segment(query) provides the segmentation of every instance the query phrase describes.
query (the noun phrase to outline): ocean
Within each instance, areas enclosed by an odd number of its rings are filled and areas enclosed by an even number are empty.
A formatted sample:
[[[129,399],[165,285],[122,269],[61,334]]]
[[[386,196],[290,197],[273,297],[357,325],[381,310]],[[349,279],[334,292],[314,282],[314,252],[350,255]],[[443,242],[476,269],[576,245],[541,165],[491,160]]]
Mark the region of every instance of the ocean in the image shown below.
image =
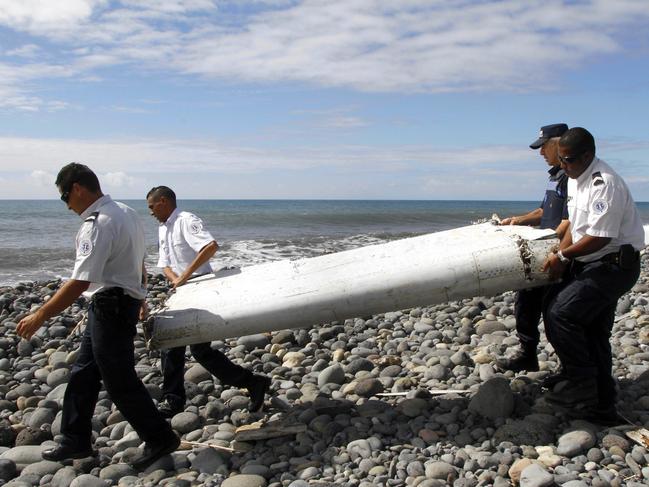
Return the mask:
[[[527,201],[435,201],[287,200],[181,200],[178,204],[181,209],[197,214],[221,246],[211,264],[216,269],[230,265],[241,266],[281,259],[308,257],[454,228],[489,218],[494,212],[503,217],[527,213],[540,203]],[[69,277],[74,260],[74,239],[81,220],[58,200],[0,200],[0,285],[13,285],[23,281],[45,280],[58,277]],[[149,272],[157,272],[157,222],[149,213],[144,200],[121,200],[140,213],[146,234],[147,250],[146,264]],[[649,203],[638,203],[644,223],[649,223]]]

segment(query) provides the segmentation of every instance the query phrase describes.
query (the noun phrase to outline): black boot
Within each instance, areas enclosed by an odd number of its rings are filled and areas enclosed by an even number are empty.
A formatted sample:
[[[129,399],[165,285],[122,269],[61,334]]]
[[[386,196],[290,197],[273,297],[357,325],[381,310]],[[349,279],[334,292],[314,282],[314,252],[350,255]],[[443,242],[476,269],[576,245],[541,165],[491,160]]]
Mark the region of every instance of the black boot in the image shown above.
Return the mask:
[[[511,358],[501,358],[496,361],[496,364],[499,369],[503,371],[511,371],[515,372],[526,371],[530,372],[540,370],[535,348],[531,349],[527,348],[520,351]]]
[[[582,377],[574,377],[563,381],[556,384],[552,390],[545,394],[545,399],[548,403],[565,408],[594,408],[598,403],[598,393],[596,380],[594,378]]]
[[[249,381],[247,387],[250,397],[250,402],[249,411],[255,412],[262,408],[266,394],[270,387],[272,381],[268,377],[261,375],[256,375],[255,373]]]

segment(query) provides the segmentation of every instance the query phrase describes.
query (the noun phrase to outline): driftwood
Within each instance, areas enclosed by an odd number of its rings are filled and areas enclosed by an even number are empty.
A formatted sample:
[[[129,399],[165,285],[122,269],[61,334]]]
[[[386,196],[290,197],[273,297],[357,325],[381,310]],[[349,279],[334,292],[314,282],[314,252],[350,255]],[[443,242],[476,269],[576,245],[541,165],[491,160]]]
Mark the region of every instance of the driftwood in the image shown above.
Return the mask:
[[[434,389],[429,389],[428,392],[432,395],[436,395],[459,394],[465,394],[473,392],[469,390],[456,390]],[[376,396],[384,397],[405,396],[412,391],[404,391],[402,392],[395,392],[377,393]]]
[[[625,433],[627,437],[634,441],[645,448],[649,448],[649,430],[642,428],[637,428],[639,429],[632,430]]]
[[[305,424],[287,423],[280,421],[273,421],[268,423],[260,422],[256,422],[249,425],[240,426],[235,432],[235,441],[253,441],[293,435],[307,431],[307,427]]]
[[[87,314],[88,313],[84,312],[81,319],[79,321],[76,325],[70,332],[67,337],[69,337],[73,336],[76,331],[78,330],[86,323],[87,319]]]
[[[230,453],[234,453],[242,450],[239,450],[234,448],[218,445],[193,441],[181,440],[180,449],[190,449],[194,447],[208,447],[217,450]]]

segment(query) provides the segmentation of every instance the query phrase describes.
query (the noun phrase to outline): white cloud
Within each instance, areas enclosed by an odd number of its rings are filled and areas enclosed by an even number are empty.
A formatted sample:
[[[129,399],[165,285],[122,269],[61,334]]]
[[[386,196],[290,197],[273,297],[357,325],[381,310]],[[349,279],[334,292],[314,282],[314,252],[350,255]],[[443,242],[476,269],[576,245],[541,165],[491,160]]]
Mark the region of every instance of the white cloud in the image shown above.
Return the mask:
[[[134,187],[138,181],[137,179],[121,171],[116,172],[109,172],[98,176],[102,182],[108,189],[113,188],[130,187]]]
[[[0,174],[4,179],[0,188],[5,198],[55,197],[54,176],[64,164],[74,161],[87,164],[99,175],[104,190],[116,197],[141,198],[152,185],[169,184],[187,197],[228,198],[345,198],[518,199],[541,200],[547,166],[537,153],[520,146],[479,146],[460,148],[442,148],[434,146],[394,145],[373,146],[332,144],[320,147],[292,147],[270,150],[266,148],[195,139],[136,139],[102,140],[19,138],[0,137]],[[625,156],[634,151],[637,144],[630,144],[625,148],[607,150],[605,157],[622,174],[629,174],[627,180],[637,200],[649,200],[646,167],[630,168]]]
[[[55,180],[55,176],[51,173],[41,170],[35,170],[30,173],[30,177],[31,181],[40,187],[51,187]]]
[[[34,44],[26,44],[17,48],[6,51],[5,54],[8,56],[12,56],[30,58],[35,57],[38,52],[40,51],[40,47]]]
[[[72,76],[93,80],[97,68],[128,64],[132,70],[155,69],[230,81],[264,82],[295,81],[320,86],[343,87],[364,91],[434,92],[497,90],[502,91],[533,91],[561,87],[557,74],[570,71],[604,53],[617,53],[626,48],[626,33],[646,24],[649,14],[645,0],[595,0],[576,2],[553,0],[461,2],[417,1],[383,2],[375,0],[325,1],[321,0],[225,2],[221,4],[208,0],[139,1],[71,0],[62,3],[45,0],[13,0],[0,3],[0,24],[38,36],[30,44],[38,47],[43,38],[49,39],[48,53],[58,51],[63,64],[52,64],[45,58],[31,64],[0,66],[0,87],[16,89],[24,98],[32,96],[23,83]],[[28,51],[38,56],[39,51],[32,46]]]
[[[425,146],[411,146],[375,147],[360,145],[344,145],[320,147],[291,147],[273,150],[252,146],[248,147],[197,139],[130,139],[108,140],[55,139],[0,137],[0,172],[23,171],[55,173],[65,163],[74,161],[84,163],[120,184],[133,181],[124,179],[123,175],[182,172],[182,173],[241,174],[265,173],[278,170],[299,171],[327,168],[340,172],[358,171],[363,172],[395,172],[411,167],[433,168],[445,165],[451,168],[496,165],[513,161],[526,161],[537,156],[528,150],[506,146],[498,147],[494,146],[452,150],[442,150]]]
[[[106,4],[108,0],[68,0],[55,2],[48,0],[4,0],[0,5],[0,23],[13,28],[30,30],[49,29],[59,29],[82,22],[88,19],[96,7]]]

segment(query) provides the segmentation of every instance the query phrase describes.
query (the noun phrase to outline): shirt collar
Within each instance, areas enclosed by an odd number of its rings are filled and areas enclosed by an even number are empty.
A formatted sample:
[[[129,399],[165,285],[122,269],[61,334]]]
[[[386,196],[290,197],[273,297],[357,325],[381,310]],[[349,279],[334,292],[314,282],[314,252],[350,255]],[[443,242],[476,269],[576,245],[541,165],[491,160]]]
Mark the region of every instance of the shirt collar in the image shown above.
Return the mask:
[[[85,210],[80,214],[81,218],[85,220],[87,218],[94,212],[99,208],[112,201],[111,195],[104,195],[98,199]]]
[[[161,225],[170,226],[174,223],[176,219],[177,219],[180,212],[178,208],[175,208],[170,215],[167,220],[163,223],[161,223]]]
[[[598,165],[600,160],[595,156],[589,165],[584,171],[577,179],[577,184],[582,184],[586,181],[591,179],[592,173],[596,171]]]
[[[562,170],[560,166],[558,165],[556,166],[552,166],[548,171],[548,172],[550,175],[551,176],[555,176]]]

